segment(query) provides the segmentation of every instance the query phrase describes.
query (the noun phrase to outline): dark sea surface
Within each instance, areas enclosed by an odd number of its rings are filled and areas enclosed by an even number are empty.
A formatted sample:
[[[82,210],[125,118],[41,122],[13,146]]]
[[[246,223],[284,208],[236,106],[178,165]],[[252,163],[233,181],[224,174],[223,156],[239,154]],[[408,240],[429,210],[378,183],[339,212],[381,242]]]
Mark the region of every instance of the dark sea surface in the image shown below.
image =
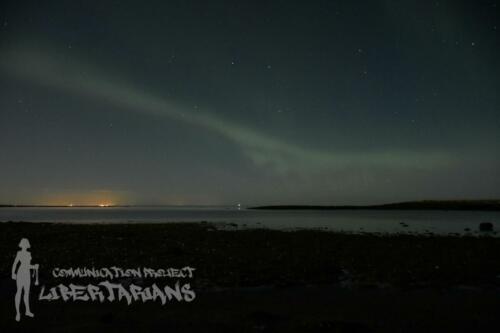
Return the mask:
[[[492,222],[496,231],[500,226],[500,211],[447,211],[425,210],[334,210],[330,211],[320,210],[252,210],[237,207],[217,206],[209,207],[177,206],[175,207],[10,207],[0,208],[0,222],[15,221],[69,223],[147,223],[180,222],[199,222],[203,221],[212,222],[233,223],[241,227],[262,227],[274,229],[320,228],[328,230],[357,232],[361,231],[372,232],[430,232],[439,234],[456,233],[482,234],[479,230],[479,223],[484,222]]]

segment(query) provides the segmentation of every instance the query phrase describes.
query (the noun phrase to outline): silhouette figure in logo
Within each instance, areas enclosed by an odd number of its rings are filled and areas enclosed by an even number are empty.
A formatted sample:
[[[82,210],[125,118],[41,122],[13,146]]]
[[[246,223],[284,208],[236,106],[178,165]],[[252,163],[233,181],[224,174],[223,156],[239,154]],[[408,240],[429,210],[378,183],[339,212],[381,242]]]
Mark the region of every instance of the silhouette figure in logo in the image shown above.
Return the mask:
[[[30,310],[29,299],[31,280],[31,269],[34,269],[34,273],[36,277],[35,285],[38,285],[38,264],[32,265],[31,262],[31,253],[27,249],[31,247],[28,239],[24,238],[19,242],[20,251],[18,251],[12,267],[12,279],[16,280],[17,290],[15,297],[16,321],[20,321],[20,306],[21,296],[24,290],[23,298],[25,307],[25,315],[29,317],[34,317],[34,314]]]

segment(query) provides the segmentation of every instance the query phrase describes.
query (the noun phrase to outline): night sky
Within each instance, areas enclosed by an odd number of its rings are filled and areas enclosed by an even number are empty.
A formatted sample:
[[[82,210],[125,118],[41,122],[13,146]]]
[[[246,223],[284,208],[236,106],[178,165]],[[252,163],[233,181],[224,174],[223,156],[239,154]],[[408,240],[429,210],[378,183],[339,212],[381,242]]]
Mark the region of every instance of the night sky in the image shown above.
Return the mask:
[[[2,1],[0,5],[0,203],[27,204],[237,204],[362,204],[425,199],[500,198],[500,70],[499,1],[351,1],[150,1],[93,1]]]

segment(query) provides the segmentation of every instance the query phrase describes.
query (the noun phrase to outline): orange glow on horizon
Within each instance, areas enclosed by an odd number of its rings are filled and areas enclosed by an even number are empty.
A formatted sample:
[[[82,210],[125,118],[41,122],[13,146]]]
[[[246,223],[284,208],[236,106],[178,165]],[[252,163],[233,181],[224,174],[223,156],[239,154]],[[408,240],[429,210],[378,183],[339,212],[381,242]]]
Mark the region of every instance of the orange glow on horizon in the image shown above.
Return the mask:
[[[102,203],[97,206],[102,207],[109,207],[114,205],[107,203],[106,203]]]
[[[81,192],[75,192],[71,191],[55,194],[48,195],[38,200],[34,200],[35,204],[42,205],[56,206],[75,207],[87,206],[102,207],[109,207],[119,205],[129,201],[127,193],[107,190],[95,190],[97,191]]]

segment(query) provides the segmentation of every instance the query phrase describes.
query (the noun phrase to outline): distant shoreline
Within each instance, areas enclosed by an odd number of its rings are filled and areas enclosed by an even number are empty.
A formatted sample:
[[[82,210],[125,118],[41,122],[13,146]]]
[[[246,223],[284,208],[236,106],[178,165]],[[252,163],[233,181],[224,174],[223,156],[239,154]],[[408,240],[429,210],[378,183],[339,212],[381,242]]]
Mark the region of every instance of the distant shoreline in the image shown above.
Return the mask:
[[[266,210],[457,210],[480,211],[500,211],[500,200],[458,200],[448,201],[426,200],[424,201],[419,201],[395,203],[376,205],[342,205],[338,206],[316,205],[274,205],[250,207],[247,209]]]
[[[372,205],[274,205],[254,206],[246,207],[246,209],[255,210],[440,210],[485,211],[500,211],[500,200],[495,199],[489,200],[430,200],[403,202]],[[0,208],[125,208],[166,207],[210,207],[212,206],[192,205],[181,206],[169,205],[30,205],[0,204]],[[222,207],[231,207],[229,204]]]
[[[21,205],[3,204],[5,205],[0,205],[0,208],[114,208],[133,207],[135,206],[130,205]]]

